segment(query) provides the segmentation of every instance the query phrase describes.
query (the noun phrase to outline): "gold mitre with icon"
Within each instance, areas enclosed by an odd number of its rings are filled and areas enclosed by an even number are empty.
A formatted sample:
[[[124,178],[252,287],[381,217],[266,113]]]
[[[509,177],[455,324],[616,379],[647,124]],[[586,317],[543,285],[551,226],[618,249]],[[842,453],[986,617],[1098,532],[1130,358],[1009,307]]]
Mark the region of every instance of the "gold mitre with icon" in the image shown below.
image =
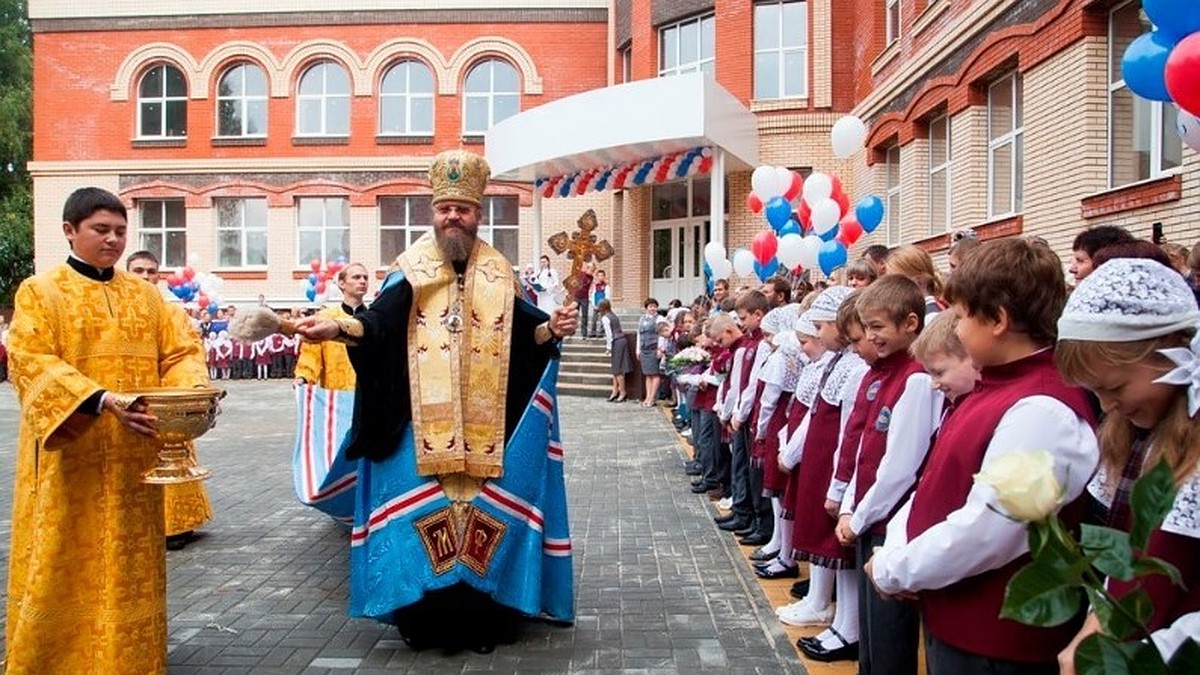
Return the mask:
[[[429,179],[433,194],[431,203],[436,204],[443,201],[453,201],[469,203],[478,206],[482,206],[482,200],[490,174],[490,167],[484,158],[468,151],[457,149],[442,152],[435,157],[429,171]]]

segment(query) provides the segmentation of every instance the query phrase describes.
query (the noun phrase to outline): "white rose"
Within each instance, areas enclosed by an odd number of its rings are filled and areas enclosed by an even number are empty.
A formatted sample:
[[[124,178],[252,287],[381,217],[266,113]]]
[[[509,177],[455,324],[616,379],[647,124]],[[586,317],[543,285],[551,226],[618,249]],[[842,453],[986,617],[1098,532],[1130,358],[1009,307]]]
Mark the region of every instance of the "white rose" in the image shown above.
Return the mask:
[[[1041,522],[1056,511],[1061,502],[1063,489],[1054,473],[1054,457],[1045,450],[1011,453],[989,462],[974,478],[977,483],[990,486],[995,490],[999,504],[1010,517],[1023,522]]]

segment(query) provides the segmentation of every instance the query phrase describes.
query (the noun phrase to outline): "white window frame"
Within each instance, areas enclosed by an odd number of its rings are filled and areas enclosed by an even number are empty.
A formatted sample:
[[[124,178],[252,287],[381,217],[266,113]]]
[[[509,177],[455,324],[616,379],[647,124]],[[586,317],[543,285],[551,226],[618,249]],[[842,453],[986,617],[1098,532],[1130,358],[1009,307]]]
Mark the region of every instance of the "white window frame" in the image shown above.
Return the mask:
[[[997,79],[988,85],[987,114],[988,151],[987,172],[987,182],[988,218],[993,219],[1014,215],[1023,211],[1023,114],[1020,91],[1023,86],[1023,80],[1019,72],[1014,70]],[[993,93],[1001,83],[1012,79],[1011,97],[1012,122],[1013,127],[996,138],[991,138],[993,109],[992,101]],[[1006,146],[1012,147],[1012,159],[1010,169],[1008,211],[995,211],[995,156],[998,150]]]
[[[901,0],[884,0],[885,7],[886,41],[886,45],[889,46],[898,41],[902,35],[902,7]]]
[[[436,110],[434,89],[436,89],[436,79],[432,69],[420,59],[405,58],[391,64],[380,80],[379,107],[379,136],[433,136],[436,122]],[[384,131],[384,104],[390,100],[397,101],[404,107],[405,130],[400,131]],[[431,113],[429,127],[420,129],[414,128],[413,121],[413,103],[418,100],[425,100],[429,102]],[[411,69],[415,67],[423,68],[430,78],[430,89],[426,92],[414,92],[412,86]],[[388,77],[402,66],[406,66],[402,91],[398,93],[389,93],[384,91],[384,84]]]
[[[296,198],[296,248],[295,253],[298,267],[307,267],[311,260],[301,260],[301,235],[305,232],[321,232],[321,253],[319,260],[323,262],[331,260],[331,251],[327,250],[328,236],[329,231],[346,231],[348,236],[350,228],[350,218],[348,213],[344,226],[336,227],[331,227],[327,220],[326,202],[333,200],[345,203],[348,208],[349,197],[344,196],[305,196]],[[301,202],[308,200],[321,201],[322,222],[320,227],[305,227],[301,220]],[[347,239],[347,249],[349,249],[349,243]]]
[[[930,234],[935,235],[951,230],[953,226],[952,211],[952,178],[953,152],[951,120],[948,114],[943,114],[929,121],[930,131],[929,136],[929,192]],[[945,128],[945,157],[943,163],[935,164],[933,137],[932,127],[939,124],[943,124]],[[940,173],[943,177],[945,186],[944,204],[937,204],[934,197],[933,183]],[[944,211],[945,229],[937,231],[933,215],[940,209]]]
[[[479,237],[490,245],[494,246],[496,230],[519,232],[519,222],[507,223],[496,223],[496,215],[500,210],[497,203],[499,200],[508,199],[515,200],[517,205],[518,221],[520,207],[518,197],[507,195],[490,195],[484,197],[479,228]],[[518,258],[513,260],[514,264],[519,260],[520,241],[518,235]]]
[[[698,71],[714,74],[715,70],[715,15],[710,13],[691,18],[660,28],[659,33],[659,77]],[[695,23],[697,31],[696,53],[692,59],[684,62],[679,37],[682,27]],[[669,34],[674,34],[675,65],[669,67],[665,65],[666,39]],[[712,31],[713,43],[713,54],[704,58],[704,31],[707,26]]]
[[[327,137],[346,138],[349,134],[352,121],[351,104],[353,85],[349,73],[343,64],[333,59],[322,59],[309,64],[301,74],[296,83],[296,117],[295,124],[297,137]],[[346,99],[347,130],[345,133],[329,133],[329,103],[336,99]],[[301,103],[310,100],[320,101],[320,129],[316,131],[306,131],[302,128]],[[327,68],[339,68],[346,75],[347,89],[345,93],[329,93],[328,88]],[[321,72],[321,92],[317,94],[300,94],[305,77],[312,75],[313,71],[320,66],[326,66]]]
[[[217,104],[214,111],[215,115],[215,136],[219,138],[266,138],[269,119],[269,84],[265,70],[255,63],[247,61],[232,64],[223,71],[218,79],[217,98]],[[243,73],[242,80],[242,91],[228,95],[221,95],[221,84],[236,68],[242,68],[247,71],[253,69],[262,74],[265,90],[260,94],[247,93],[247,79]],[[235,134],[221,134],[221,127],[220,110],[222,102],[234,102],[239,112],[239,122],[240,132]],[[247,131],[248,112],[250,104],[257,102],[263,103],[264,116],[262,132],[252,133]]]
[[[885,202],[886,242],[889,247],[900,244],[900,235],[902,227],[900,203],[902,197],[901,146],[897,143],[885,148]],[[892,182],[893,172],[894,166],[895,183]]]
[[[497,57],[492,57],[478,61],[471,66],[463,80],[463,92],[462,123],[464,136],[481,136],[496,123],[503,120],[496,119],[496,99],[500,96],[515,96],[517,101],[517,112],[521,110],[521,72],[515,65],[508,61]],[[486,128],[478,129],[468,128],[468,101],[473,99],[485,99],[487,103],[488,116]],[[509,91],[496,91],[495,64],[499,64],[512,69],[516,77],[516,89]],[[467,92],[467,81],[475,70],[485,66],[490,66],[489,76],[489,86],[487,92]]]
[[[187,116],[188,82],[183,70],[174,64],[167,62],[159,62],[146,69],[138,80],[137,89],[137,139],[187,139]],[[149,103],[157,103],[160,107],[159,115],[160,133],[148,135],[142,133],[144,114],[144,106]],[[168,103],[182,103],[183,107],[183,133],[179,135],[168,135]],[[142,96],[142,86],[145,80],[154,70],[162,70],[160,81],[161,83],[160,93],[153,96]],[[184,93],[180,95],[170,95],[166,94],[167,82],[167,68],[177,71],[184,83]]]
[[[759,48],[760,40],[755,34],[755,63],[757,64],[759,55],[773,54],[776,56],[778,80],[776,84],[778,95],[773,97],[758,97],[759,73],[756,68],[754,75],[754,90],[756,100],[806,99],[809,91],[808,32],[810,18],[807,0],[769,0],[754,3],[754,16],[756,20],[759,8],[771,6],[776,7],[777,19],[774,23],[777,30],[777,48]],[[785,46],[785,38],[782,18],[783,6],[790,4],[802,5],[804,18],[802,25],[803,40],[801,46]],[[798,94],[786,94],[787,70],[785,66],[787,55],[798,53],[802,55],[803,86]],[[757,23],[755,19],[755,28],[757,31]]]
[[[620,50],[621,72],[621,76],[620,83],[627,83],[632,81],[632,45]]]
[[[214,199],[213,209],[216,219],[218,268],[265,268],[269,259],[269,243],[264,253],[264,261],[260,263],[247,263],[248,235],[252,233],[262,233],[266,245],[268,234],[269,207],[265,198],[253,197],[224,197]],[[221,260],[221,232],[234,231],[238,233],[239,243],[239,260],[237,264],[231,265]],[[247,210],[247,203],[252,202],[262,202],[263,208],[263,222],[259,224],[248,223],[246,214]],[[238,207],[237,212],[237,223],[231,224],[223,223],[221,217],[221,203],[236,203]]]
[[[168,268],[182,267],[186,265],[187,253],[187,223],[186,206],[183,199],[167,199],[143,199],[137,202],[139,221],[138,233],[140,249],[152,251],[159,260],[161,265]],[[169,260],[167,254],[168,242],[171,233],[182,233],[184,245],[184,249],[181,260]],[[177,224],[169,224],[167,207],[169,203],[184,205],[182,222]],[[148,208],[158,208],[160,217],[161,227],[147,227],[145,213]],[[147,244],[145,238],[146,234],[157,234],[161,238],[157,247]]]
[[[383,233],[392,231],[403,232],[405,239],[405,247],[401,252],[408,249],[417,239],[432,230],[431,195],[391,195],[380,197],[380,202],[378,207],[379,217],[379,235],[377,239],[378,251],[381,262],[386,265],[390,263],[393,258],[384,255],[383,247]],[[404,214],[403,223],[383,223],[383,204],[384,200],[402,202]],[[428,212],[425,217],[427,224],[414,224],[413,212],[422,207]],[[424,201],[423,206],[418,202]]]
[[[1135,2],[1140,5],[1140,0],[1127,0],[1109,10],[1107,28],[1107,66],[1108,72],[1107,103],[1107,141],[1106,145],[1107,161],[1107,185],[1110,190],[1146,180],[1153,180],[1180,173],[1183,166],[1171,167],[1164,167],[1164,138],[1171,138],[1183,145],[1173,129],[1164,129],[1163,119],[1166,103],[1159,101],[1149,101],[1150,109],[1150,129],[1149,133],[1150,157],[1149,176],[1128,182],[1119,183],[1115,182],[1116,162],[1113,151],[1114,130],[1114,99],[1116,94],[1127,87],[1119,69],[1113,69],[1115,35],[1114,18],[1117,13]]]

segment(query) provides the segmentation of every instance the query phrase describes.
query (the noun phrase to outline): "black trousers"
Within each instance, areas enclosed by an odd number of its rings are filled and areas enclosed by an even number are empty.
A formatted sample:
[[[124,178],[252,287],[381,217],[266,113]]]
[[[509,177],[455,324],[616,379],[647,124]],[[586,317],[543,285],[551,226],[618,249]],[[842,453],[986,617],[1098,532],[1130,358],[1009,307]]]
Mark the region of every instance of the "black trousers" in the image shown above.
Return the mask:
[[[880,595],[866,575],[860,571],[859,576],[860,633],[859,652],[859,675],[916,675],[918,666],[919,633],[920,615],[916,605],[911,602],[887,599]],[[863,569],[873,553],[874,548],[883,544],[885,536],[865,533],[856,541],[856,552],[859,570]],[[947,674],[960,672],[955,670],[946,670]]]
[[[1035,664],[993,659],[968,653],[939,640],[926,631],[925,638],[928,671],[930,675],[1057,675],[1060,671],[1057,663]]]

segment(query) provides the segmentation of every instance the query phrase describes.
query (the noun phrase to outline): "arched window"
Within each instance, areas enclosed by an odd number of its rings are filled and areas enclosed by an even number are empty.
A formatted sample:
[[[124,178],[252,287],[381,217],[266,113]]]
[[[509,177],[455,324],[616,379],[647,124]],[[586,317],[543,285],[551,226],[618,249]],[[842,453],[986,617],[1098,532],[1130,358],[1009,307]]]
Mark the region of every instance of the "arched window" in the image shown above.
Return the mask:
[[[138,135],[142,138],[186,137],[187,129],[187,84],[181,71],[171,64],[158,64],[147,70],[143,75],[138,88]]]
[[[332,61],[320,61],[309,67],[302,75],[299,82],[297,101],[297,134],[304,136],[345,136],[349,134],[350,109],[350,81],[347,73],[342,66]]]
[[[379,131],[380,135],[433,135],[434,82],[431,71],[424,63],[406,59],[395,64],[386,73],[381,81]]]
[[[220,78],[217,96],[217,136],[226,137],[265,136],[267,128],[267,110],[268,90],[266,76],[262,68],[252,63],[239,63],[228,68]]]
[[[507,62],[499,59],[490,59],[477,63],[469,72],[465,81],[464,92],[464,135],[481,135],[496,123],[519,112],[520,106],[519,77],[515,68]]]

